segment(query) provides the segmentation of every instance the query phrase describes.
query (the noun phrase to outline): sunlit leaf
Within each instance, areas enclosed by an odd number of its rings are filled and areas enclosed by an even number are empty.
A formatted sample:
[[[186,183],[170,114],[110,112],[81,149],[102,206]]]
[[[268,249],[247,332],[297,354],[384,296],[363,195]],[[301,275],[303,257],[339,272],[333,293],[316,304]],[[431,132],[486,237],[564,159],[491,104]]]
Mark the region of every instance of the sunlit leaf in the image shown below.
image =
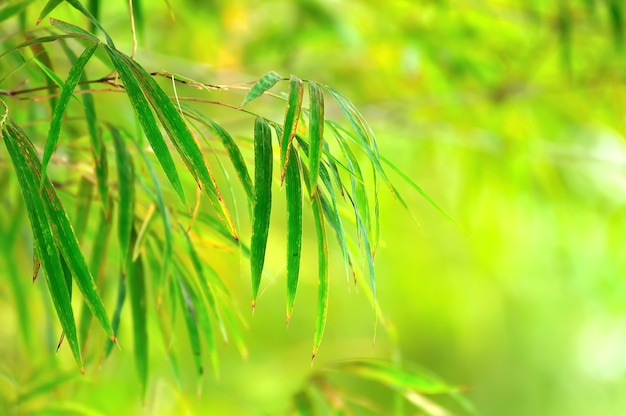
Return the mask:
[[[281,159],[281,183],[284,181],[289,159],[291,152],[292,142],[297,132],[297,128],[301,113],[301,109],[303,97],[304,89],[302,80],[292,75],[289,84],[289,93],[283,126],[283,133],[280,141]]]
[[[275,72],[271,70],[262,77],[255,83],[242,102],[241,107],[245,106],[247,104],[253,100],[259,97],[264,93],[275,85],[279,81],[285,79]]]
[[[310,181],[310,194],[312,199],[317,189],[317,180],[319,172],[319,168],[323,150],[324,112],[324,96],[322,90],[319,85],[313,82],[309,82],[309,90],[310,112],[309,128],[310,150],[309,159]]]

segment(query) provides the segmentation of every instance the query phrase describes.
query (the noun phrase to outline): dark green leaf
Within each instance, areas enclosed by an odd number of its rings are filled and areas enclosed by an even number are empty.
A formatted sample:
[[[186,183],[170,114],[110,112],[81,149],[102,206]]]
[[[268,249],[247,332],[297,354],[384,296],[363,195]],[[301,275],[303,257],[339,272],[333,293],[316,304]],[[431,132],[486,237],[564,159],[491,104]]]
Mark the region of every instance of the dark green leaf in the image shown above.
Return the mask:
[[[272,140],[270,128],[266,121],[259,117],[255,122],[254,140],[255,178],[252,223],[252,232],[250,252],[250,258],[252,282],[252,305],[253,311],[255,307],[264,265],[271,216],[272,196],[272,177],[273,163]]]
[[[302,195],[300,169],[300,165],[297,152],[292,147],[289,158],[292,162],[287,165],[287,171],[285,177],[285,181],[287,209],[287,322],[291,321],[290,320],[296,293],[298,282],[300,266],[302,243]]]
[[[118,233],[122,263],[132,254],[133,248],[130,244],[131,229],[133,225],[135,198],[134,185],[135,181],[133,161],[126,147],[125,141],[116,128],[110,126],[117,157],[117,164],[119,193],[118,226]]]
[[[133,324],[134,348],[135,361],[141,387],[142,397],[145,400],[147,388],[148,364],[148,340],[147,321],[146,298],[146,286],[143,265],[143,261],[141,256],[134,261],[128,255],[127,278]]]

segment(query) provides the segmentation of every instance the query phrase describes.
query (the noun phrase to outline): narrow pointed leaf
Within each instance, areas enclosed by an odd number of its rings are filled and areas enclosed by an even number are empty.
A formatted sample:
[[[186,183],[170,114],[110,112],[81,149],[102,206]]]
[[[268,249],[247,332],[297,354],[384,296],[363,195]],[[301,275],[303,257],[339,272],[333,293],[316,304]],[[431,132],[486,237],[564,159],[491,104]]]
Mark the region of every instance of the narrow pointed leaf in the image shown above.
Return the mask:
[[[57,41],[63,39],[74,38],[78,36],[75,34],[60,34],[58,35],[51,35],[28,40],[19,44],[16,46],[3,51],[0,55],[0,58],[14,51],[18,50],[22,48],[45,43]]]
[[[93,198],[93,193],[94,187],[92,182],[83,176],[81,176],[76,196],[75,215],[76,219],[74,227],[75,233],[78,241],[81,241],[85,233],[91,210],[91,206]]]
[[[51,18],[49,23],[60,30],[69,34],[75,35],[84,39],[95,43],[99,43],[100,41],[96,36],[89,32],[79,27],[74,25],[57,19]]]
[[[131,230],[133,226],[135,195],[134,188],[135,178],[133,161],[127,149],[125,141],[120,134],[118,130],[110,126],[117,158],[118,183],[119,187],[118,234],[122,263],[131,255],[133,247],[130,246]]]
[[[199,328],[198,327],[198,319],[195,305],[189,292],[182,280],[178,276],[178,286],[180,290],[176,292],[180,297],[180,303],[182,307],[193,357],[196,367],[198,382],[199,384],[204,372],[203,368],[202,347]]]
[[[47,166],[56,147],[59,137],[61,127],[61,123],[67,106],[76,86],[82,75],[85,66],[97,48],[98,44],[94,44],[86,49],[74,63],[62,88],[60,95],[53,113],[47,138],[43,154],[42,165],[42,185],[46,178],[46,174]]]
[[[128,256],[129,263],[127,267],[127,279],[133,324],[134,352],[135,362],[140,384],[143,400],[146,396],[148,369],[148,340],[147,321],[146,298],[146,286],[143,265],[143,260],[141,256],[134,261]]]
[[[290,85],[283,127],[283,132],[281,142],[281,183],[283,182],[291,153],[292,142],[297,132],[297,127],[300,117],[304,90],[302,80],[301,80],[293,75],[290,78]]]
[[[186,105],[183,109],[184,109],[185,114],[203,123],[219,138],[227,152],[235,170],[243,186],[250,203],[252,203],[254,197],[252,181],[249,174],[246,163],[238,146],[228,132],[212,120],[196,110]]]
[[[118,291],[115,309],[111,320],[112,326],[115,332],[118,330],[121,318],[121,315],[126,298],[127,286],[126,275],[120,271],[119,276]],[[115,344],[112,340],[108,340],[105,349],[103,359],[107,358],[110,354]]]
[[[229,212],[224,202],[214,177],[195,138],[191,133],[179,111],[174,105],[169,97],[159,86],[150,74],[133,60],[117,51],[107,47],[107,51],[114,55],[128,67],[131,71],[146,97],[152,106],[162,125],[188,169],[198,184],[208,196],[214,207],[230,229],[233,236],[237,239],[237,234]]]
[[[318,296],[317,315],[315,328],[314,343],[312,358],[315,358],[321,342],[325,327],[328,311],[329,284],[328,279],[328,250],[326,234],[324,224],[324,220],[319,193],[313,198],[313,213],[318,241]]]
[[[82,371],[83,366],[71,302],[61,265],[60,258],[49,224],[44,205],[43,199],[38,189],[39,179],[27,160],[30,155],[30,150],[24,141],[23,133],[11,125],[6,125],[2,130],[2,135],[17,176],[26,206],[31,225],[35,250],[42,264],[45,277],[56,312],[75,359]]]
[[[51,12],[59,5],[64,1],[62,0],[49,0],[44,7],[40,13],[39,17],[38,18],[37,24]]]
[[[258,80],[253,86],[244,99],[240,107],[243,107],[250,102],[259,97],[264,93],[275,85],[279,81],[285,79],[274,71],[270,71]]]
[[[253,211],[252,218],[252,233],[250,251],[250,259],[252,283],[252,307],[255,307],[264,265],[271,216],[272,196],[272,177],[273,163],[272,138],[269,125],[264,119],[259,117],[255,122],[254,141],[255,177]]]
[[[97,19],[91,14],[89,10],[84,7],[80,1],[76,0],[66,0],[70,5],[80,12],[92,22],[94,26],[98,28],[104,35],[108,45],[113,48],[116,48],[111,38],[101,25]]]
[[[323,152],[324,109],[324,96],[322,90],[318,84],[310,81],[309,86],[310,114],[309,127],[310,150],[309,161],[311,196],[312,199],[317,188],[317,181],[321,159]]]
[[[105,49],[125,86],[128,97],[132,105],[138,120],[160,164],[178,196],[185,206],[187,206],[186,199],[178,173],[170,152],[162,136],[149,104],[131,70],[127,62],[122,59],[120,53],[107,47]]]
[[[56,243],[62,255],[66,261],[86,302],[106,333],[114,340],[115,336],[100,297],[97,291],[95,282],[82,254],[66,212],[52,184],[48,179],[43,182],[44,208]],[[23,133],[16,136],[19,140],[19,145],[34,176],[41,182],[41,166],[35,148]]]
[[[292,147],[289,158],[292,160],[287,166],[287,171],[285,177],[287,216],[287,322],[289,322],[293,308],[297,288],[300,269],[300,265],[302,244],[302,195],[300,169],[297,152]]]
[[[21,12],[25,10],[28,5],[33,1],[31,0],[22,1],[22,2],[6,5],[0,9],[0,22],[2,22]]]

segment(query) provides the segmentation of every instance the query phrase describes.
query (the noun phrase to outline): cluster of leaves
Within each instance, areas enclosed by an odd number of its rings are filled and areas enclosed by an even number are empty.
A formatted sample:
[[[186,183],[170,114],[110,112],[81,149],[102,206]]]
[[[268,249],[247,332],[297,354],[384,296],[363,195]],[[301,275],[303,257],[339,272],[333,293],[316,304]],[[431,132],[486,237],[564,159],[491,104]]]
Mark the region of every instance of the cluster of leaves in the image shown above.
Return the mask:
[[[333,236],[340,251],[348,281],[363,273],[371,298],[375,304],[374,259],[379,233],[378,191],[381,180],[404,205],[382,166],[387,164],[439,209],[419,188],[379,154],[374,134],[360,112],[344,95],[327,85],[269,72],[246,88],[248,92],[240,106],[229,107],[254,118],[252,175],[241,147],[225,129],[199,108],[188,105],[175,86],[184,85],[203,90],[227,90],[226,86],[208,85],[179,75],[148,71],[132,57],[119,50],[96,17],[97,1],[87,8],[76,0],[66,0],[90,22],[89,30],[60,20],[49,19],[54,31],[38,36],[26,31],[26,41],[6,47],[0,58],[18,64],[12,72],[37,70],[45,76],[46,86],[24,90],[2,90],[1,136],[22,194],[33,235],[34,281],[42,270],[62,331],[58,347],[66,340],[77,363],[84,372],[85,346],[92,335],[91,325],[94,318],[108,339],[102,350],[91,349],[101,360],[110,354],[115,344],[124,305],[130,302],[136,366],[144,397],[148,381],[149,311],[154,312],[169,361],[178,374],[173,332],[178,312],[183,316],[199,380],[204,372],[204,345],[216,374],[219,370],[216,338],[234,339],[243,356],[247,352],[240,331],[243,320],[230,290],[198,249],[202,234],[213,234],[249,258],[253,309],[256,305],[263,276],[276,179],[285,192],[287,241],[286,256],[287,323],[293,311],[299,279],[302,250],[304,205],[310,204],[316,231],[318,254],[318,307],[313,344],[313,359],[321,343],[328,312],[329,280],[329,236]],[[73,101],[82,107],[92,159],[88,169],[80,173],[75,191],[69,193],[75,204],[75,216],[70,214],[52,169],[58,149],[64,147],[64,120]],[[231,188],[229,204],[205,155],[208,150],[214,152],[209,135],[220,141],[244,192],[252,225],[250,245],[240,240],[235,198]],[[45,143],[39,148],[40,139],[13,119],[13,98],[33,99],[39,91],[47,91],[51,114]],[[126,95],[134,112],[137,130],[103,120],[96,110],[93,87],[101,84]],[[285,102],[284,119],[280,123],[248,109],[248,104],[265,95]],[[105,309],[101,291],[105,270],[115,270],[119,277],[116,305],[111,317]],[[48,43],[59,44],[72,66],[64,79],[57,74],[46,48]],[[326,118],[325,100],[329,96],[350,124],[349,128]],[[25,0],[0,9],[0,22],[22,13],[30,2]],[[378,374],[384,364],[360,364],[342,370],[356,374]],[[88,222],[97,216],[90,259],[83,248]],[[97,79],[88,78],[87,68],[95,59],[112,73]],[[410,373],[387,369],[388,378],[372,377],[390,386]],[[84,305],[76,319],[72,305],[73,287],[79,288]],[[191,177],[198,194],[192,207],[189,202],[186,175]],[[39,15],[39,22],[63,2],[50,0]],[[269,91],[280,82],[288,83],[287,93],[280,96]],[[157,81],[167,77],[173,85],[173,98]],[[421,393],[448,393],[455,389],[441,384],[436,390]],[[107,251],[119,249],[118,261],[107,258]],[[217,158],[220,171],[226,178],[228,169]],[[111,230],[117,230],[117,244],[110,243]],[[202,198],[207,197],[212,208],[201,208]],[[307,392],[295,395],[299,408]],[[371,173],[363,171],[362,158],[371,166]],[[182,174],[176,158],[181,159],[186,169]],[[109,165],[115,166],[116,176],[109,175]],[[104,35],[104,43],[95,33],[96,29]],[[378,370],[361,372],[367,365]],[[167,197],[170,189],[176,198]],[[20,308],[20,317],[28,314]]]

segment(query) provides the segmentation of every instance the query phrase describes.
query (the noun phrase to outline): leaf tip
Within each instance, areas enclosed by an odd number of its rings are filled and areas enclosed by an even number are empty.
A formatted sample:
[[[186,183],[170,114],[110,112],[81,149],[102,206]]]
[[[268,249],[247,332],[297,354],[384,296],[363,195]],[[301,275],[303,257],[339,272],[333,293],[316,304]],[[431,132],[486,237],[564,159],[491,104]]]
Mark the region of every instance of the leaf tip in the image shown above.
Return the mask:
[[[253,299],[251,303],[252,313],[253,317],[254,316],[256,305],[256,299]]]
[[[82,376],[85,376],[85,371],[84,366],[81,366],[80,371]]]

